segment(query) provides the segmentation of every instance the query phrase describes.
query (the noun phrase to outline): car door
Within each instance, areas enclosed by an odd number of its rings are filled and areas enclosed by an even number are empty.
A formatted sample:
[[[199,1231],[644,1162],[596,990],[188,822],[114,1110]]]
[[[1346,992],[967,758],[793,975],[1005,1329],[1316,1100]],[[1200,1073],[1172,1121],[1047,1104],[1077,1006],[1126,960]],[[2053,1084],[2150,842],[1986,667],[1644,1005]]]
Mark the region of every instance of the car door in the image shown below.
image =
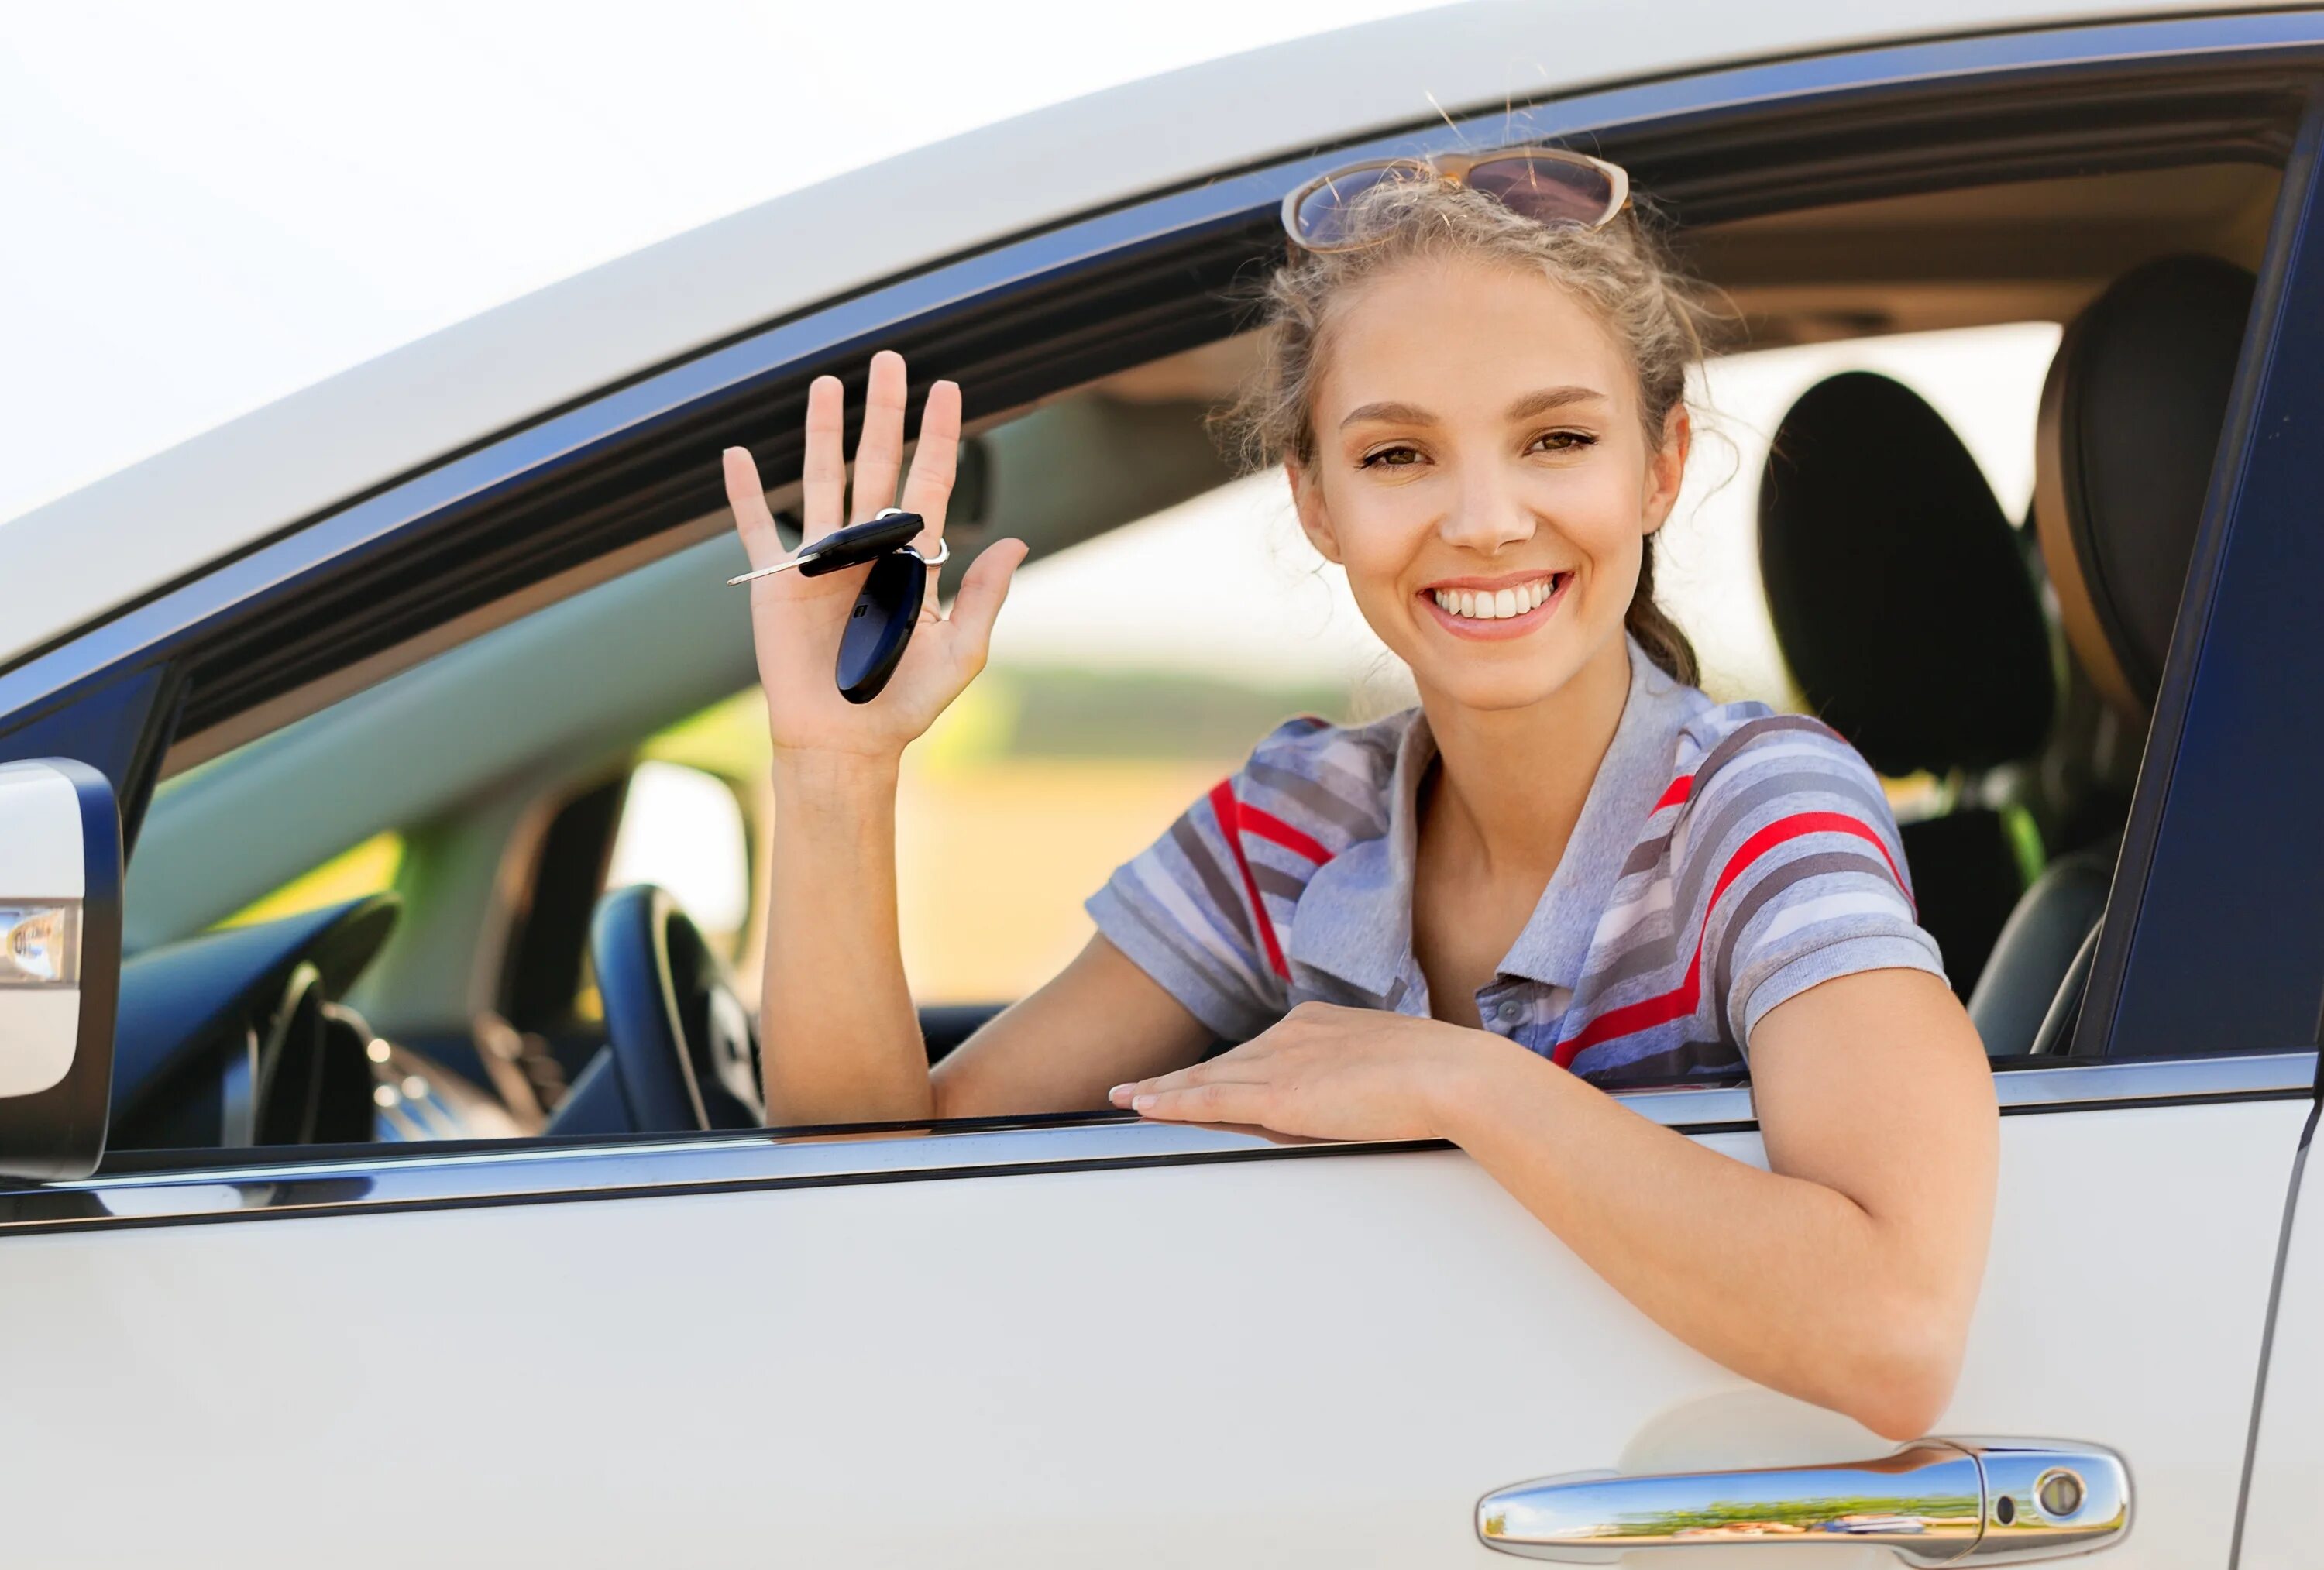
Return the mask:
[[[173,1175],[43,1195],[52,1222],[79,1200],[79,1231],[14,1225],[0,1303],[9,1538],[25,1564],[403,1564],[421,1541],[456,1563],[577,1565],[657,1563],[1444,1565],[1492,1562],[1475,1530],[1480,1496],[1536,1476],[1613,1468],[1639,1474],[1868,1462],[1895,1449],[1847,1420],[1745,1384],[1648,1325],[1457,1151],[1276,1145],[1244,1134],[1106,1123],[836,1142],[745,1140]],[[2027,1070],[2005,1077],[2004,1198],[1964,1377],[1937,1434],[2098,1443],[2128,1462],[2136,1521],[2116,1564],[2226,1564],[2286,1179],[2307,1109],[2310,1055]],[[1691,1089],[1637,1095],[1631,1104],[1740,1159],[1758,1159],[1746,1092]],[[1743,1492],[1731,1477],[1695,1487],[1675,1508],[1711,1510]],[[99,1487],[136,1507],[96,1510]]]
[[[2002,1073],[2002,1183],[1988,1272],[1960,1386],[1932,1438],[2053,1446],[2079,1489],[2044,1492],[1943,1446],[1905,1453],[1842,1419],[1742,1382],[1648,1324],[1455,1149],[1310,1143],[1099,1116],[916,1131],[595,1140],[440,1150],[154,1158],[0,1200],[0,1514],[13,1561],[45,1565],[541,1564],[1486,1565],[1526,1533],[1676,1532],[1671,1561],[1709,1563],[1723,1538],[1753,1537],[1754,1563],[1878,1563],[1886,1546],[1940,1559],[1979,1547],[2104,1548],[2117,1565],[2227,1565],[2289,1189],[2313,1097],[2324,915],[2312,819],[2267,691],[2308,691],[2321,672],[2300,585],[2316,581],[2295,498],[2313,489],[2324,259],[2308,248],[2320,131],[2311,114],[2292,163],[2237,394],[2073,1057]],[[1763,1160],[1748,1089],[1684,1087],[1628,1093],[1629,1106],[1738,1160]],[[1662,1483],[1609,1488],[1603,1479],[1486,1501],[1527,1480],[1609,1472]],[[821,328],[834,344],[862,329],[877,297]],[[2060,60],[2121,42],[2066,39]],[[1820,1502],[1827,1533],[1791,1532]]]

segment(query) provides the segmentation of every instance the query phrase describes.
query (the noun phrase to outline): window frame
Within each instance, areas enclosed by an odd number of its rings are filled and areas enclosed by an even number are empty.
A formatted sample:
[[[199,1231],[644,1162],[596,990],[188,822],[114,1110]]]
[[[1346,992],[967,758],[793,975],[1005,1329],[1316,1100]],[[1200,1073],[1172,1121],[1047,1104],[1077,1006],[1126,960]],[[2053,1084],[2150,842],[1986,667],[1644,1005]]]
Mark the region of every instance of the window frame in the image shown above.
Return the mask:
[[[306,1159],[256,1161],[246,1152],[170,1152],[90,1179],[0,1193],[0,1236],[301,1217],[405,1213],[456,1207],[549,1203],[1108,1171],[1223,1162],[1323,1159],[1449,1150],[1446,1141],[1307,1142],[1225,1127],[1152,1123],[1112,1114],[962,1121],[923,1133],[920,1125],[551,1140],[384,1147],[402,1153],[381,1157],[371,1145],[320,1149]],[[2319,1055],[2312,1051],[2203,1059],[2068,1064],[1997,1076],[2003,1116],[2310,1098]],[[1616,1099],[1651,1121],[1692,1136],[1757,1130],[1748,1087],[1681,1087],[1619,1093]]]
[[[814,373],[856,363],[872,344],[902,342],[936,373],[951,374],[975,342],[999,370],[1001,401],[1125,351],[1139,358],[1217,326],[1216,314],[1159,311],[1130,333],[1092,331],[1089,303],[1189,265],[1225,236],[1256,255],[1281,192],[1348,157],[1427,154],[1480,135],[1639,141],[1812,111],[1929,104],[1932,95],[2087,88],[2121,73],[2266,69],[2310,96],[2285,176],[2255,322],[2204,522],[2117,883],[2137,891],[2131,922],[2111,922],[2076,1046],[2104,1045],[2131,1001],[2181,971],[2144,938],[2218,912],[2198,902],[2227,886],[2225,872],[2190,868],[2172,811],[2178,777],[2218,785],[2192,751],[2215,739],[2236,757],[2256,757],[2255,727],[2239,714],[2207,721],[2229,677],[2282,643],[2283,608],[2256,595],[2274,642],[2233,635],[2273,565],[2305,557],[2288,530],[2233,527],[2246,506],[2291,494],[2297,459],[2264,439],[2271,419],[2324,401],[2277,363],[2302,325],[2290,311],[2324,289],[2324,252],[2301,249],[2319,185],[2319,122],[2312,82],[2324,63],[2324,17],[2272,14],[2027,32],[1840,53],[1628,85],[1258,167],[1130,204],[884,283],[694,356],[476,446],[304,525],[5,670],[0,669],[0,757],[48,734],[82,735],[106,763],[131,815],[143,803],[173,721],[216,725],[230,718],[202,694],[208,671],[288,631],[374,574],[406,574],[440,561],[448,543],[492,555],[496,530],[573,501],[576,487],[639,443],[686,453],[747,430],[779,470],[796,445],[797,406]],[[2179,1056],[2130,1079],[2105,1076],[2127,1065],[2084,1062],[2003,1075],[2006,1099],[2028,1109],[2053,1107],[2068,1085],[2088,1088],[2080,1105],[2204,1097],[2312,1092],[2315,1053],[2250,1051],[2314,1046],[2314,999],[2324,996],[2324,889],[2300,914],[2319,939],[2264,990],[2272,998],[2308,987],[2309,1028],[2291,1040],[2229,1039],[2230,1056]],[[659,1152],[798,1151],[779,1136],[704,1135],[575,1149],[530,1143],[520,1149],[239,1165],[273,1174],[516,1170],[548,1177],[567,1162],[611,1161],[619,1172]],[[591,572],[693,544],[716,500],[666,484],[629,535],[608,536],[600,507],[540,555],[539,574],[505,596],[578,588]],[[1661,1121],[1694,1130],[1752,1125],[1746,1091],[1690,1087],[1624,1097]],[[1153,1145],[1148,1125],[1104,1119],[1064,1121],[1078,1141],[1120,1147],[1109,1164],[1248,1156],[1240,1146]],[[1049,357],[1049,339],[1007,337],[1027,319],[1065,324],[1073,352]],[[2311,866],[2282,835],[2324,837],[2324,821],[2275,826],[2274,854]],[[100,1179],[72,1192],[167,1187],[169,1179],[145,1174]],[[2243,1002],[2252,976],[2213,974],[2208,995]],[[299,689],[260,683],[240,691],[258,709]],[[378,671],[382,650],[333,648],[352,667]],[[752,1185],[837,1180],[807,1172],[738,1179]],[[217,1164],[171,1153],[189,1182]],[[576,1179],[546,1195],[597,1191]],[[389,650],[425,644],[432,627]]]

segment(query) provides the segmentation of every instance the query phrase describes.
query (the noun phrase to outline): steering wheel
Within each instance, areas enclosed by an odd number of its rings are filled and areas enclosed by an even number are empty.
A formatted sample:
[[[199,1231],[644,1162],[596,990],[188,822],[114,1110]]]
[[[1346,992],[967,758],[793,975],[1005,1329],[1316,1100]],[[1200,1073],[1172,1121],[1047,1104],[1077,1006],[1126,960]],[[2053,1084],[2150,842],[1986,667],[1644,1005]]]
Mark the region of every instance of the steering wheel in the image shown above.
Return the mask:
[[[588,941],[615,1073],[637,1133],[761,1127],[764,1122],[756,1024],[732,987],[724,967],[669,893],[649,884],[608,892],[594,911]]]

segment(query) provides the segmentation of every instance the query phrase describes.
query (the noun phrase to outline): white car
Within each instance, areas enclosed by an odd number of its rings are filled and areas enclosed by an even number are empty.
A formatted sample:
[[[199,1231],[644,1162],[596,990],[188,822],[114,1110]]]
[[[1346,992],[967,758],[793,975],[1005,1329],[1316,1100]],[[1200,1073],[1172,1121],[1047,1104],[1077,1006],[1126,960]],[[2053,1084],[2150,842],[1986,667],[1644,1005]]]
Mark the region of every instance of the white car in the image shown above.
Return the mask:
[[[2301,1202],[2324,987],[2324,826],[2310,705],[2323,686],[2324,13],[2176,5],[1562,4],[1462,5],[1237,57],[1047,110],[772,201],[410,345],[0,527],[0,1556],[12,1565],[1495,1565],[1500,1554],[1650,1565],[1969,1564],[2096,1552],[2119,1566],[2306,1565],[2324,1543],[2324,1207]],[[844,1132],[761,1129],[745,953],[763,807],[702,714],[753,681],[716,454],[737,440],[791,474],[806,383],[886,345],[967,388],[978,432],[955,555],[1006,528],[1064,567],[1227,480],[1202,426],[1249,350],[1233,285],[1280,254],[1279,198],[1338,161],[1538,141],[1578,143],[1627,166],[1748,335],[1733,355],[1877,353],[1900,333],[1975,357],[2002,324],[2064,325],[2041,396],[2006,427],[2035,454],[2031,520],[2012,518],[1944,418],[1898,381],[1851,372],[1791,406],[1756,494],[1759,583],[1721,592],[1769,627],[1793,684],[1894,780],[1922,907],[1993,1054],[2004,1114],[2000,1206],[1978,1316],[1952,1406],[1907,1446],[1731,1375],[1647,1322],[1454,1149],[1292,1142],[1110,1114]],[[1135,850],[1088,830],[1112,802],[1191,795],[1181,753],[1109,774],[1086,757],[1157,757],[1161,732],[1260,734],[1276,686],[1121,687],[1095,654],[1024,716],[1112,715],[1026,767],[925,776],[927,812],[1016,813],[1020,836],[924,902],[928,931],[1000,942],[1052,860]],[[1693,1081],[1625,1090],[1631,1108],[1745,1161],[1761,1159],[1748,1085]],[[716,867],[608,887],[649,794]],[[935,1053],[991,1012],[975,974],[926,985]]]

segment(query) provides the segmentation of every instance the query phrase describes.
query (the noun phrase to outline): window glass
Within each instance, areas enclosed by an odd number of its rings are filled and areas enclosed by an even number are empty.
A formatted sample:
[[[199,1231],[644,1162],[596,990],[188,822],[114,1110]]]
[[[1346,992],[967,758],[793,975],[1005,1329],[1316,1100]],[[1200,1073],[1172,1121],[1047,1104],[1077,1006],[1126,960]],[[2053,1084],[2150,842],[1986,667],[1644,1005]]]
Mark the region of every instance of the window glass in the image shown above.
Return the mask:
[[[607,888],[650,883],[664,889],[686,910],[715,950],[731,958],[749,921],[752,887],[748,831],[741,804],[729,781],[695,767],[648,758],[632,772],[608,862]]]
[[[402,835],[391,831],[376,834],[219,922],[219,928],[231,928],[281,919],[392,889],[406,849]]]

